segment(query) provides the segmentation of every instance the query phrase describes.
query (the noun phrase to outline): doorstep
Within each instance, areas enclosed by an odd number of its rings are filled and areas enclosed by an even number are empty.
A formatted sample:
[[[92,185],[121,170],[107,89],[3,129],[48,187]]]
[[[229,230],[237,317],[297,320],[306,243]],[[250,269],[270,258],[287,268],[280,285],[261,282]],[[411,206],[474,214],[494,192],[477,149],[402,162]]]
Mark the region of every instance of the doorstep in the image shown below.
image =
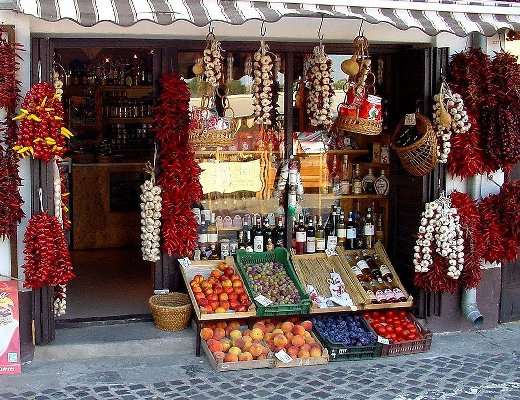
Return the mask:
[[[194,356],[195,332],[189,328],[179,332],[165,332],[155,328],[153,322],[135,322],[133,323],[104,325],[96,326],[84,326],[76,328],[64,328],[56,330],[56,340],[48,345],[36,347],[34,359],[40,361],[63,361],[110,357],[141,357],[161,355]]]

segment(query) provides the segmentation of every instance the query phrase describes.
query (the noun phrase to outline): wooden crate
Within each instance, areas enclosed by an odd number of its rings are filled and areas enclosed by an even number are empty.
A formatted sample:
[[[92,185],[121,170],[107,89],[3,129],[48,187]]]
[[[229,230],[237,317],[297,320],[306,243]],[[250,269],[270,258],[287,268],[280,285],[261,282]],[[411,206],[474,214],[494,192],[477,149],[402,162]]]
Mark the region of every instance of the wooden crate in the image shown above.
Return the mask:
[[[316,335],[312,331],[311,333],[312,337],[316,340],[316,343],[320,345],[322,352],[322,356],[318,357],[312,357],[303,359],[301,358],[297,358],[288,363],[285,363],[276,358],[276,356],[273,356],[273,368],[288,368],[305,366],[320,365],[327,364],[329,361],[329,356],[327,348],[324,347]]]
[[[191,287],[190,282],[195,275],[199,274],[205,277],[209,277],[211,271],[217,267],[221,260],[213,260],[209,261],[192,261],[190,267],[180,266],[181,272],[187,287],[188,293],[191,299],[195,313],[199,321],[234,319],[247,318],[256,315],[256,308],[252,299],[248,311],[242,312],[229,311],[226,313],[214,313],[210,314],[201,312],[200,308],[196,301],[194,294]],[[233,257],[229,256],[224,261],[235,269],[236,273],[242,281],[244,288],[246,294],[247,292],[246,287],[236,267]]]
[[[308,284],[314,286],[320,295],[327,297],[331,297],[328,281],[330,277],[330,273],[334,271],[339,273],[346,287],[347,291],[354,303],[354,307],[341,306],[324,308],[320,308],[313,303],[311,305],[310,314],[323,314],[344,311],[355,311],[363,307],[364,303],[364,299],[356,288],[353,280],[343,267],[339,256],[333,256],[329,257],[324,253],[315,253],[317,254],[292,255],[293,264],[298,278],[304,287]]]
[[[267,358],[263,360],[240,361],[236,362],[223,362],[223,360],[219,360],[215,359],[213,355],[207,346],[206,341],[202,340],[202,346],[205,353],[210,363],[215,370],[220,372],[242,370],[251,369],[270,368],[274,368],[274,360],[272,354],[269,354]]]
[[[368,310],[375,309],[397,308],[410,307],[413,305],[413,297],[407,292],[393,266],[390,261],[382,243],[378,242],[374,245],[374,249],[350,250],[339,249],[340,258],[344,269],[349,275],[358,292],[363,297],[364,309]],[[367,252],[370,254],[376,254],[380,260],[388,266],[393,275],[394,280],[396,284],[403,292],[407,298],[407,300],[403,302],[391,303],[385,303],[379,304],[371,303],[365,291],[353,272],[351,266],[353,265],[355,257],[363,251]]]

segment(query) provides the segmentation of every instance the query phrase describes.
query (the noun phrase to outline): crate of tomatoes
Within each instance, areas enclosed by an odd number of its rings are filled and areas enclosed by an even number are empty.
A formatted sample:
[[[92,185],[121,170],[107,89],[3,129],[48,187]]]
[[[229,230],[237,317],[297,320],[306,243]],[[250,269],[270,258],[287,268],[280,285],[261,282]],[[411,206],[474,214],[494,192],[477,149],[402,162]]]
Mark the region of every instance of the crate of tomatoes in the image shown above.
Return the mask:
[[[432,340],[432,333],[421,325],[419,322],[410,312],[402,310],[387,310],[385,311],[369,311],[364,314],[364,318],[379,337],[379,342],[383,343],[383,347],[381,356],[393,356],[420,353],[430,351]]]

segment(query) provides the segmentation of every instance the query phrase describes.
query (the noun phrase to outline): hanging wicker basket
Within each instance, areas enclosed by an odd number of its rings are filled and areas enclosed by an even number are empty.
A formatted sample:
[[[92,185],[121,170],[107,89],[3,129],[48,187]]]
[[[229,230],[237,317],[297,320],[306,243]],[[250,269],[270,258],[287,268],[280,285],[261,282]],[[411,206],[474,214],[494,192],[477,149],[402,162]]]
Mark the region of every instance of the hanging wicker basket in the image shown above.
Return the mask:
[[[425,176],[433,170],[437,163],[438,154],[437,143],[437,138],[431,123],[427,117],[421,114],[417,113],[415,115],[417,131],[422,134],[422,137],[412,144],[405,147],[399,147],[394,144],[401,131],[404,121],[404,117],[400,122],[395,131],[392,138],[392,147],[397,154],[405,170],[415,176]]]
[[[165,331],[178,331],[186,329],[191,319],[192,311],[192,307],[190,298],[188,294],[173,292],[173,293],[157,295],[152,296],[149,300],[149,305],[156,327]]]

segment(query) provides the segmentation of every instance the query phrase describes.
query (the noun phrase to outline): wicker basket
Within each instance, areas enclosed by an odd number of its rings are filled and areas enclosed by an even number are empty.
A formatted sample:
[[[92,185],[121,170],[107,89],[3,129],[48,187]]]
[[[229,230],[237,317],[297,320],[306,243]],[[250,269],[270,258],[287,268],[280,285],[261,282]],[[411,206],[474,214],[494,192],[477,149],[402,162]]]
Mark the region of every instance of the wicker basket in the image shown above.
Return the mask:
[[[396,129],[392,138],[392,147],[396,152],[405,170],[415,176],[424,176],[433,170],[437,163],[438,152],[437,145],[437,138],[430,121],[426,116],[416,113],[415,116],[417,129],[423,136],[414,143],[405,147],[399,147],[395,145],[395,141],[400,133],[402,127],[404,123],[404,118],[399,124]]]
[[[355,117],[343,115],[338,115],[336,122],[336,127],[341,130],[344,130],[349,132],[367,135],[377,135],[381,134],[382,130],[382,120],[370,120],[363,118],[359,117]]]
[[[149,300],[150,309],[153,316],[156,327],[165,331],[177,331],[186,329],[191,319],[192,311],[192,307],[189,295],[183,293],[173,292],[173,293],[157,295],[152,296]]]

